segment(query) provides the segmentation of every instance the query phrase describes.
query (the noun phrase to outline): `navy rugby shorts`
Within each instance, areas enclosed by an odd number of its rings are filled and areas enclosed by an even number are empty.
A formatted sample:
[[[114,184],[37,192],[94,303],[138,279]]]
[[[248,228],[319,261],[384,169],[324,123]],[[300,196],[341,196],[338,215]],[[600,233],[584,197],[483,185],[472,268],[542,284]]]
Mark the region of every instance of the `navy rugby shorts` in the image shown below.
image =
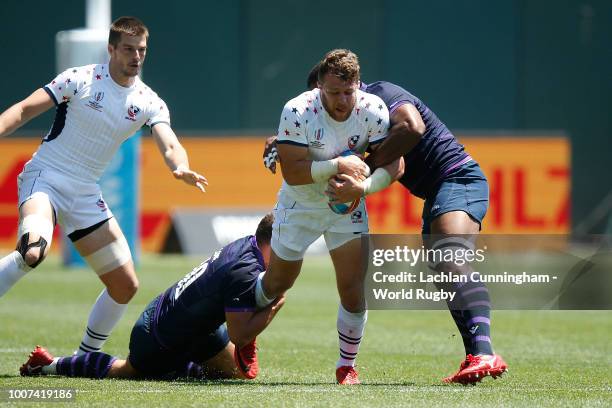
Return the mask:
[[[189,362],[202,363],[213,357],[225,348],[229,342],[229,338],[225,324],[197,341],[192,350],[170,350],[159,344],[152,332],[151,323],[156,306],[161,296],[153,300],[140,315],[132,330],[130,338],[128,359],[132,366],[143,376],[149,378],[172,378],[184,370]]]
[[[422,234],[429,234],[431,223],[435,218],[445,213],[453,211],[464,211],[474,220],[481,224],[487,212],[489,200],[489,190],[487,180],[479,165],[474,161],[470,161],[462,166],[458,171],[443,179],[434,193],[429,195],[424,204],[422,216]]]

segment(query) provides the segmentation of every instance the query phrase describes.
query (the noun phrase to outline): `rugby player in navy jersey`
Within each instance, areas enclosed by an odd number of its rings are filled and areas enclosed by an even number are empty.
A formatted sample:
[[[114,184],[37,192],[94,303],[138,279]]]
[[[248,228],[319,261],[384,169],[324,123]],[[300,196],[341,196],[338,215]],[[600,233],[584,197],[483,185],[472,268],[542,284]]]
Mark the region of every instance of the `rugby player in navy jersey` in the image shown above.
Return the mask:
[[[390,114],[390,128],[388,136],[366,160],[372,172],[403,156],[405,164],[404,174],[398,181],[414,195],[425,200],[422,216],[423,225],[422,232],[428,247],[433,249],[450,247],[460,250],[473,249],[473,236],[478,234],[488,207],[488,183],[479,166],[440,119],[418,98],[399,86],[388,82],[380,81],[369,84],[361,83],[360,90],[379,96],[387,106]],[[466,356],[456,373],[443,379],[449,383],[474,383],[489,375],[495,378],[507,370],[507,365],[500,356],[493,352],[490,331],[490,299],[484,283],[470,282],[457,289],[457,300],[455,304],[449,304],[449,309],[463,339]],[[364,194],[363,181],[347,175],[339,175],[340,181],[331,179],[329,183],[331,203],[348,202]],[[275,137],[267,138],[263,156],[265,166],[275,173],[277,157]],[[307,83],[309,90],[317,86],[318,68],[316,64],[309,74]],[[440,270],[463,272],[457,265],[441,262],[433,269]],[[436,241],[431,237],[445,237],[444,242]]]
[[[255,378],[259,371],[255,343],[255,337],[266,328],[284,303],[284,297],[279,297],[267,307],[256,310],[255,287],[259,275],[265,271],[269,261],[273,218],[272,214],[268,214],[260,221],[255,236],[249,236],[236,240],[215,253],[183,278],[154,299],[145,309],[132,329],[127,360],[122,360],[101,352],[90,352],[82,355],[55,358],[42,347],[37,346],[20,370],[21,376],[54,375],[95,378],[154,378],[169,379],[179,377],[212,378]]]

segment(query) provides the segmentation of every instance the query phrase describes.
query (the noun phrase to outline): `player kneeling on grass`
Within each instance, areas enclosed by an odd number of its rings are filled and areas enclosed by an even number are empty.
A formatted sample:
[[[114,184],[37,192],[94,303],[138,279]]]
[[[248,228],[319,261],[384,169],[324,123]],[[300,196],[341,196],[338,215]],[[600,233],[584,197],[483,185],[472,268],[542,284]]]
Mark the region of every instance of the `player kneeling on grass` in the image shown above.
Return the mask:
[[[154,378],[169,379],[179,377],[212,378],[255,378],[259,371],[255,343],[256,336],[264,330],[284,303],[284,296],[267,306],[256,311],[255,288],[259,275],[264,272],[269,262],[273,217],[269,213],[260,221],[255,236],[247,236],[232,242],[217,252],[156,298],[147,306],[132,329],[127,360],[122,360],[102,352],[93,352],[82,355],[55,358],[42,347],[37,346],[20,370],[22,376],[45,375],[58,375],[74,377],[105,378]]]

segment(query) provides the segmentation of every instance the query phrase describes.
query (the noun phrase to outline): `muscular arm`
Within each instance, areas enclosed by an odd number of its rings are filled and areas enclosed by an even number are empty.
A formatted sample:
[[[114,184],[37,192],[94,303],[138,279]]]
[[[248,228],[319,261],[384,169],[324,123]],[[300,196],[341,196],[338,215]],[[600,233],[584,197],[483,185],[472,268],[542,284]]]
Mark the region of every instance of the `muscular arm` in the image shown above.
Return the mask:
[[[26,123],[54,106],[54,102],[44,89],[40,88],[25,99],[15,104],[0,115],[0,137],[7,136]]]
[[[278,154],[281,164],[281,169],[284,180],[290,185],[301,185],[314,183],[312,165],[313,161],[308,159],[308,148],[289,144],[277,143]],[[356,156],[352,155],[353,156],[337,157],[337,171],[333,174],[360,174],[366,177],[369,175],[369,170],[363,161]]]
[[[288,144],[277,143],[277,148],[279,157],[281,160],[281,170],[284,180],[290,185],[298,185],[311,184],[314,182],[312,178],[311,171],[312,160],[307,159],[308,155],[308,147],[297,146]]]
[[[204,188],[208,183],[205,177],[189,169],[189,163],[186,150],[183,148],[174,132],[168,124],[164,123],[158,123],[152,127],[152,133],[158,148],[163,157],[166,164],[172,171],[175,178],[181,179],[188,184],[195,186],[203,192],[205,191]]]
[[[391,123],[391,128],[387,137],[380,145],[375,152],[368,156],[366,162],[373,170],[391,163],[406,154],[416,146],[425,132],[426,128],[422,118],[415,106],[411,104],[403,104],[392,115],[390,119]]]
[[[276,300],[266,307],[256,312],[225,312],[228,334],[231,340],[239,349],[250,342],[266,328],[283,305],[285,300],[285,296],[279,296]]]

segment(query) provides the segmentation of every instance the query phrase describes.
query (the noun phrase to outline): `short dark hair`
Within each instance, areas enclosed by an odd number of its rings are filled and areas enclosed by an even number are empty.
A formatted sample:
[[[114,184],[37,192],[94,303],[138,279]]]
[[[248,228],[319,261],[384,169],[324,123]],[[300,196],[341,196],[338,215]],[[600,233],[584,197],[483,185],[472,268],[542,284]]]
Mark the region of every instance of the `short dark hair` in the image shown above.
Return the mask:
[[[122,16],[115,20],[111,25],[109,33],[109,45],[117,46],[121,39],[121,34],[125,34],[131,36],[137,36],[144,35],[148,38],[148,30],[142,21],[135,17],[127,16]]]
[[[346,49],[335,49],[328,52],[319,64],[318,77],[318,81],[321,82],[326,74],[330,74],[339,78],[343,81],[350,82],[359,82],[360,76],[360,68],[357,55],[351,51]]]
[[[320,68],[320,62],[319,62],[313,66],[308,75],[307,80],[307,90],[311,90],[317,87],[318,85],[318,75]]]
[[[258,245],[261,246],[262,244],[269,245],[271,241],[272,231],[272,226],[274,221],[274,217],[272,213],[268,213],[261,219],[259,223],[255,234],[256,240]]]

